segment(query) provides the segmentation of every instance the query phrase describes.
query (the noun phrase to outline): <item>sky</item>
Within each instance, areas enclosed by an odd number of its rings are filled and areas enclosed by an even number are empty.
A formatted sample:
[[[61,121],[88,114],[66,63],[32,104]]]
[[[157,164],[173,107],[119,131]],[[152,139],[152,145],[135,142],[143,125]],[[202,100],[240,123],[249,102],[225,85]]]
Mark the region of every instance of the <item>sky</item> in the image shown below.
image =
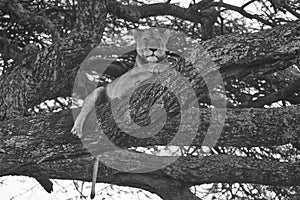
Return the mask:
[[[80,194],[76,189],[73,181],[65,180],[52,180],[53,184],[54,182],[53,192],[50,194],[45,191],[34,178],[25,177],[19,176],[8,176],[0,178],[0,200],[22,200],[26,199],[31,200],[69,200],[80,199]],[[98,197],[96,194],[95,200],[99,199],[103,199],[107,200],[111,199],[116,200],[126,200],[149,199],[145,196],[152,196],[154,200],[161,200],[158,196],[142,190],[138,189],[125,187],[113,186],[106,184],[96,183],[96,190]],[[86,181],[82,194],[89,197],[91,188],[90,189],[91,183]],[[82,181],[78,181],[78,184],[81,185]],[[120,187],[122,192],[119,191]]]

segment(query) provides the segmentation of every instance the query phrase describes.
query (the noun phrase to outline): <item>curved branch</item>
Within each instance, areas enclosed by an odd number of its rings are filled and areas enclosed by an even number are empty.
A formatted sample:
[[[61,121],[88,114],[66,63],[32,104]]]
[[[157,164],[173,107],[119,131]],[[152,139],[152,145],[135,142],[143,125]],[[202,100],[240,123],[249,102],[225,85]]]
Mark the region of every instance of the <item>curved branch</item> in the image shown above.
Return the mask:
[[[128,21],[137,22],[141,19],[153,16],[158,16],[169,15],[193,22],[198,23],[203,23],[203,19],[211,15],[207,10],[208,8],[213,7],[223,7],[227,9],[235,11],[246,17],[250,19],[256,19],[256,20],[272,27],[276,26],[276,24],[268,21],[256,15],[251,14],[247,12],[241,7],[235,6],[221,2],[214,2],[210,3],[206,6],[206,10],[201,10],[203,6],[201,2],[192,6],[188,8],[183,8],[179,6],[173,4],[159,3],[137,6],[129,5],[124,5],[118,2],[112,2],[109,11],[110,13]]]
[[[187,9],[173,4],[161,3],[157,3],[145,5],[138,6],[128,5],[124,5],[121,3],[114,1],[113,1],[109,7],[108,12],[121,18],[130,21],[134,22],[138,22],[140,19],[154,16],[169,15],[183,19],[198,23],[201,23],[204,17],[205,18],[206,17],[205,12],[198,12],[192,9]]]
[[[226,9],[235,11],[241,14],[241,15],[250,19],[255,19],[260,22],[264,24],[268,25],[275,28],[276,24],[262,18],[257,15],[251,14],[244,10],[243,7],[240,7],[236,6],[221,2],[214,2],[210,4],[211,7],[215,7],[214,6],[226,8]]]

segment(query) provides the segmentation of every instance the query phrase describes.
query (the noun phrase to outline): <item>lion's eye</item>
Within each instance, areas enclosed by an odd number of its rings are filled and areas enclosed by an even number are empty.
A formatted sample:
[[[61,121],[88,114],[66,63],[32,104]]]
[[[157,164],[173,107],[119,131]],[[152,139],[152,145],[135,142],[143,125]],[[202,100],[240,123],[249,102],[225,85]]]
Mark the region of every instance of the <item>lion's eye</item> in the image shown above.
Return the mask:
[[[144,38],[143,40],[144,42],[148,42],[148,38]]]

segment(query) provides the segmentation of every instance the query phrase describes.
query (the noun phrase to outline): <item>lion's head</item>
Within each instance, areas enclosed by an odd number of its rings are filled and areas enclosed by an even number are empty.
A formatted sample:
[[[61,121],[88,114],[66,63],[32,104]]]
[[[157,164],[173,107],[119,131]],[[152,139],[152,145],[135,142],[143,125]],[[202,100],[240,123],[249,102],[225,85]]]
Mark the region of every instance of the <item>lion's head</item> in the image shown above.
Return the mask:
[[[137,54],[146,62],[150,62],[152,63],[159,62],[165,58],[167,49],[166,46],[168,40],[170,36],[170,32],[171,31],[167,30],[163,32],[159,30],[155,29],[149,29],[145,30],[134,30],[133,33],[137,46]]]

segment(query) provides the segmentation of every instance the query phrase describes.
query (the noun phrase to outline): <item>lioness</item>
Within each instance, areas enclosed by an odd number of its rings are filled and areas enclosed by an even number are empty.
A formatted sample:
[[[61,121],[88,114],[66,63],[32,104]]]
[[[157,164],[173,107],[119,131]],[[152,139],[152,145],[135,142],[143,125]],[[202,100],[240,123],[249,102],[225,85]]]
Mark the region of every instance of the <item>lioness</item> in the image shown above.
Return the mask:
[[[143,81],[149,78],[155,74],[163,71],[170,65],[167,59],[166,50],[166,44],[170,36],[170,31],[161,32],[156,29],[148,29],[146,30],[134,30],[133,35],[137,45],[137,55],[135,63],[134,68],[124,74],[109,84],[105,87],[101,87],[97,88],[90,94],[85,98],[83,105],[79,114],[76,119],[73,127],[71,132],[79,137],[82,137],[82,132],[83,124],[88,114],[93,108],[95,103],[101,92],[105,92],[108,99],[112,99],[116,98],[120,99],[126,94],[130,91],[135,88]],[[91,198],[94,198],[95,194],[95,185],[97,177],[98,164],[99,160],[99,156],[97,156],[94,164],[92,185]]]

